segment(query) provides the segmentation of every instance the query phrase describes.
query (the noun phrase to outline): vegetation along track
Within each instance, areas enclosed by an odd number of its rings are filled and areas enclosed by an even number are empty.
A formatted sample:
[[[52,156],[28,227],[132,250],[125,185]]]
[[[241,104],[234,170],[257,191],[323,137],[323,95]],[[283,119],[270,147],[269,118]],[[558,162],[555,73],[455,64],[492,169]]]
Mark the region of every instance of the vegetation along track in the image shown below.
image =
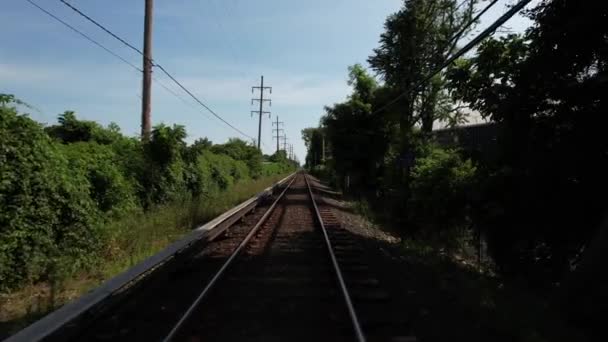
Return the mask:
[[[127,291],[122,299],[88,320],[82,320],[78,325],[50,337],[49,340],[99,341],[118,340],[211,341],[282,341],[339,340],[358,341],[373,340],[413,341],[411,337],[402,337],[403,324],[393,317],[388,317],[391,296],[380,287],[380,281],[372,275],[372,269],[365,261],[363,248],[343,230],[331,212],[331,208],[322,201],[317,204],[312,189],[319,186],[304,174],[297,174],[271,205],[263,206],[208,244],[195,249],[155,272],[141,284]]]

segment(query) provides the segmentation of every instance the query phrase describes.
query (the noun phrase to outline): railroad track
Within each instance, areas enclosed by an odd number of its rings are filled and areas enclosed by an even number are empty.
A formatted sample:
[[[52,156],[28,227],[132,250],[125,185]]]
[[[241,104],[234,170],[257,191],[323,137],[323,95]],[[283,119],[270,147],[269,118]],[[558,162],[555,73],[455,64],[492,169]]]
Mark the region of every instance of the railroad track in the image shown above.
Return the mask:
[[[95,341],[144,340],[160,341],[366,341],[365,332],[371,333],[368,340],[413,341],[399,333],[402,329],[402,322],[386,316],[390,310],[390,296],[383,290],[369,265],[364,262],[364,250],[333,216],[331,208],[322,202],[317,203],[315,194],[307,175],[301,173],[294,176],[278,195],[220,235],[207,245],[194,248],[176,258],[172,263],[156,271],[142,284],[125,291],[124,295],[89,317],[63,329],[45,340]]]
[[[258,340],[262,341],[279,340],[344,339],[365,341],[362,331],[340,268],[305,174],[299,174],[282,192],[264,215],[241,242],[164,339],[164,341],[183,340],[208,340],[228,341]]]

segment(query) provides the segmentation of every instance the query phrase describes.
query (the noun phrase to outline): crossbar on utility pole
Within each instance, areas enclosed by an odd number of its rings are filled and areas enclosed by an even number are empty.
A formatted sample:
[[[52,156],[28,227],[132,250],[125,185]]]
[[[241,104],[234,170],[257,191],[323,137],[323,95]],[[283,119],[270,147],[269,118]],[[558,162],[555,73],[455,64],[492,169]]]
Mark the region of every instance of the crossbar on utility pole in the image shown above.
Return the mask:
[[[278,153],[280,149],[279,143],[280,133],[285,130],[283,129],[282,128],[281,130],[280,125],[284,125],[284,122],[280,122],[279,119],[278,115],[275,122],[272,122],[273,126],[274,127],[276,124],[276,128],[273,128],[273,134],[273,138],[276,138],[276,152]],[[276,132],[276,135],[274,135],[274,132]]]
[[[145,7],[144,32],[143,74],[142,98],[141,129],[141,135],[143,140],[148,140],[151,132],[151,92],[152,70],[152,34],[153,12],[153,0],[145,0]]]
[[[262,119],[262,115],[268,113],[270,119],[270,112],[263,111],[263,103],[268,101],[271,107],[271,103],[272,105],[271,99],[264,99],[264,90],[269,89],[271,95],[272,93],[272,87],[264,87],[264,78],[265,77],[261,76],[261,81],[260,86],[252,86],[252,94],[256,88],[260,90],[260,99],[252,99],[252,105],[255,101],[259,101],[259,111],[252,111],[253,114],[255,112],[259,114],[259,121],[258,138],[257,147],[261,150],[260,146],[261,142]]]

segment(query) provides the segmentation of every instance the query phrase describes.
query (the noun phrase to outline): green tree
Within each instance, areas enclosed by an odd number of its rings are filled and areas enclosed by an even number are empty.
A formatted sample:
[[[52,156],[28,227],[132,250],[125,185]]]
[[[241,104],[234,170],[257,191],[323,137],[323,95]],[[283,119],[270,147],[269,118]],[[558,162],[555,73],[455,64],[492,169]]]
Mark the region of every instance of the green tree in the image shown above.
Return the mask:
[[[544,282],[559,279],[577,262],[580,254],[593,236],[605,210],[605,203],[583,199],[599,198],[607,187],[608,162],[605,157],[608,145],[604,132],[607,120],[605,95],[607,91],[608,56],[605,52],[608,48],[606,18],[608,14],[608,4],[603,1],[586,3],[570,0],[555,0],[542,3],[528,14],[536,23],[522,36],[513,35],[488,40],[480,46],[476,55],[470,59],[461,61],[449,72],[450,84],[457,99],[467,102],[484,116],[500,123],[502,128],[500,137],[501,151],[500,163],[495,167],[493,181],[489,186],[485,203],[502,209],[484,221],[495,258],[503,271],[526,274]]]
[[[58,124],[45,128],[46,132],[52,137],[64,143],[83,142],[95,141],[101,144],[110,144],[119,139],[123,138],[118,125],[114,123],[110,123],[106,129],[96,122],[77,119],[75,111],[66,111],[58,116]]]
[[[231,138],[227,143],[223,144],[215,145],[212,147],[212,151],[217,154],[224,154],[229,156],[235,160],[240,160],[246,163],[253,177],[257,177],[261,175],[263,156],[261,152],[254,146],[238,138]]]
[[[187,135],[184,127],[179,125],[168,126],[161,124],[153,128],[150,140],[144,146],[144,150],[146,167],[139,180],[142,185],[142,196],[145,207],[154,204],[161,204],[180,199],[186,195],[187,184],[186,165],[183,159],[183,155],[186,149],[186,144],[184,140]]]
[[[6,101],[0,104],[0,283],[0,289],[4,290],[18,286],[28,281],[34,281],[56,276],[56,272],[75,272],[90,264],[94,256],[94,252],[99,245],[96,222],[99,216],[94,203],[89,195],[86,176],[80,169],[72,169],[56,144],[46,135],[41,126],[26,116],[18,114],[15,108]]]
[[[455,49],[458,39],[451,39],[464,29],[464,25],[471,20],[476,0],[457,1],[453,0],[404,0],[403,8],[396,13],[388,17],[385,23],[385,32],[381,34],[380,45],[368,59],[369,64],[384,80],[387,84],[403,97],[392,106],[399,109],[399,120],[401,147],[402,154],[411,150],[411,130],[416,123],[421,122],[423,131],[430,132],[434,122],[438,117],[438,112],[442,114],[439,118],[445,118],[448,113],[455,112],[446,102],[449,98],[444,94],[443,77],[439,76],[418,88],[418,85],[431,71],[444,62]]]
[[[332,160],[332,164],[339,177],[348,177],[353,184],[363,185],[366,189],[371,190],[376,183],[377,172],[386,151],[388,138],[386,121],[379,115],[372,115],[372,103],[378,86],[376,81],[359,65],[350,66],[348,83],[354,90],[345,102],[326,107],[326,114],[322,119],[322,124],[328,141],[328,145]],[[312,139],[309,151],[314,153],[318,146],[313,146],[314,141],[318,145],[318,136],[316,141]],[[308,131],[313,133],[310,138],[315,139],[314,133],[319,131]]]
[[[304,142],[307,149],[307,154],[305,158],[305,163],[306,167],[310,169],[314,169],[318,165],[322,165],[323,149],[323,133],[324,135],[323,128],[308,127],[302,130],[302,138]]]

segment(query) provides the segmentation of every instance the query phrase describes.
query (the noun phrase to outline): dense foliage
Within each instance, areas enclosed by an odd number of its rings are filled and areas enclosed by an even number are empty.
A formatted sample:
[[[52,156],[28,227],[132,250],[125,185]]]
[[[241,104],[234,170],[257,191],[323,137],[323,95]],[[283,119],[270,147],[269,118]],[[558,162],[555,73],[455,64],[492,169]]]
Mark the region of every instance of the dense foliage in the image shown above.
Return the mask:
[[[141,212],[150,208],[185,200],[203,200],[238,182],[258,177],[284,173],[294,168],[296,164],[279,154],[266,161],[256,148],[238,139],[231,139],[225,144],[215,145],[206,139],[201,139],[188,146],[185,141],[187,135],[184,127],[159,125],[154,128],[149,142],[143,143],[138,139],[124,136],[114,123],[105,128],[95,122],[78,120],[74,112],[66,112],[60,115],[57,125],[44,127],[16,110],[15,105],[23,105],[12,96],[0,94],[0,290],[5,291],[31,282],[51,280],[90,267],[95,263],[108,235],[103,228],[105,222]]]
[[[411,193],[408,199],[408,221],[423,234],[430,236],[450,235],[459,231],[469,228],[470,222],[469,206],[476,176],[476,169],[470,160],[464,160],[455,150],[447,150],[431,145],[419,157],[411,172]]]
[[[475,2],[435,1],[404,0],[402,9],[387,18],[379,46],[367,61],[385,83],[379,84],[358,66],[349,68],[352,95],[343,102],[328,107],[319,127],[302,132],[308,143],[307,167],[331,171],[337,185],[357,196],[365,196],[387,218],[400,225],[404,234],[415,238],[436,237],[448,230],[468,229],[485,243],[495,265],[495,271],[505,276],[522,277],[539,289],[571,289],[567,295],[587,324],[599,315],[597,309],[606,304],[595,303],[583,295],[593,287],[600,293],[607,281],[592,286],[593,273],[605,268],[606,252],[606,205],[601,199],[608,188],[608,140],[605,133],[608,60],[608,1],[544,0],[526,14],[534,23],[525,33],[492,37],[482,42],[470,57],[461,59],[420,87],[415,87],[456,48],[459,26],[469,18]],[[490,159],[463,149],[455,150],[436,146],[431,131],[434,122],[461,123],[464,115],[456,109],[464,107],[498,125],[497,149]],[[319,161],[320,137],[325,140],[326,162]]]

